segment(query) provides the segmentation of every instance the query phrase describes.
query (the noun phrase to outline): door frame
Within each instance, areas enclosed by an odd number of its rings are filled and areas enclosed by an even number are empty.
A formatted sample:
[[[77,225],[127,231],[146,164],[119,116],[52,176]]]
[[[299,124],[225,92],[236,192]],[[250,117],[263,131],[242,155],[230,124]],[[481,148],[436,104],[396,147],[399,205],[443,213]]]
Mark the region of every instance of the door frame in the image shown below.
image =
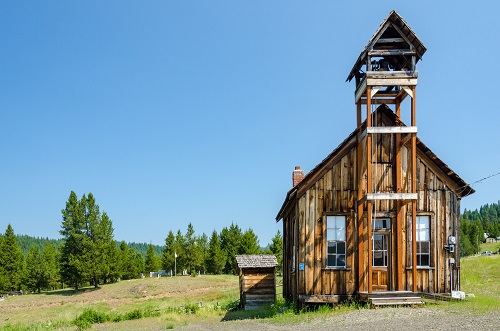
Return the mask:
[[[372,231],[372,260],[368,263],[372,263],[372,285],[374,291],[388,291],[392,289],[392,258],[393,252],[391,224],[392,224],[392,218],[388,217],[373,218]],[[374,251],[375,253],[375,242],[374,237],[382,235],[386,242],[387,248],[387,261],[386,266],[375,266],[374,264],[375,256]],[[376,221],[384,221],[388,221],[384,227],[375,227]],[[381,277],[386,279],[385,284],[380,284]]]

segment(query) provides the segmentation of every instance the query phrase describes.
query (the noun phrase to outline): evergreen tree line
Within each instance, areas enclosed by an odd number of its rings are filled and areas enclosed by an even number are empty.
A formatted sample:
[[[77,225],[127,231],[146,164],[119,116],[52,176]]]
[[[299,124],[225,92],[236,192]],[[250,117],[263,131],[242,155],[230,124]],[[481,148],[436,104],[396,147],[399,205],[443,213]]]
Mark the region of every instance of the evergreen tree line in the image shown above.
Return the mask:
[[[165,244],[161,259],[161,265],[162,269],[171,274],[179,273],[185,270],[188,274],[199,273],[222,274],[237,274],[237,268],[236,255],[247,254],[273,254],[277,257],[279,268],[282,264],[283,246],[282,236],[280,230],[272,239],[272,243],[264,250],[260,247],[258,238],[251,228],[243,232],[239,226],[233,223],[230,227],[224,227],[219,234],[215,229],[209,239],[205,233],[198,236],[195,235],[195,231],[192,224],[189,223],[185,235],[178,229],[175,235],[173,231],[170,230],[165,240]]]
[[[179,229],[175,235],[171,230],[167,235],[164,247],[142,244],[127,244],[123,241],[117,244],[114,238],[112,221],[105,212],[101,212],[92,194],[84,195],[79,199],[72,191],[62,212],[61,239],[55,240],[35,238],[27,236],[16,236],[13,229],[9,223],[4,235],[0,234],[0,292],[9,292],[23,290],[37,291],[71,287],[76,288],[91,285],[95,287],[105,283],[141,277],[142,274],[162,269],[180,274],[185,270],[190,274],[202,273],[223,274],[236,274],[237,268],[235,256],[239,254],[259,254],[263,253],[276,254],[280,266],[282,258],[282,237],[279,231],[272,240],[272,244],[264,251],[260,248],[258,239],[252,229],[244,231],[234,224],[218,233],[214,230],[209,239],[206,234],[196,235],[192,224],[190,222],[184,235]],[[145,254],[136,251],[136,247],[142,251],[147,247]]]
[[[50,244],[54,245],[56,249],[59,249],[63,242],[63,239],[54,239],[35,237],[27,235],[23,235],[17,234],[16,237],[17,242],[19,243],[24,256],[26,256],[32,246],[38,246],[40,250],[43,250],[46,246]],[[148,250],[149,244],[145,243],[127,242],[126,245],[128,248],[132,248],[138,253],[145,257]],[[157,245],[153,245],[154,252],[161,256],[163,250],[163,246]],[[120,248],[121,242],[115,240],[115,245]],[[0,238],[2,235],[0,232]]]
[[[460,237],[460,242],[461,256],[467,256],[479,253],[481,243],[485,242],[486,237],[493,238],[500,237],[500,201],[496,203],[488,204],[482,206],[477,210],[472,211],[465,209],[461,216]]]

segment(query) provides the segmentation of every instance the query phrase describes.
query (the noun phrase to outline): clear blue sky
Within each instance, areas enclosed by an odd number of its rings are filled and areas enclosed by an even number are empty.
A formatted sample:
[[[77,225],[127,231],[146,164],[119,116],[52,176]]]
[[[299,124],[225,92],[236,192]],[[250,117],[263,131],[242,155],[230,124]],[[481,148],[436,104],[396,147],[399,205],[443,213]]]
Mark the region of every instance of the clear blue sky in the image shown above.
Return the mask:
[[[392,9],[397,10],[415,31],[428,50],[418,65],[417,118],[420,139],[468,183],[499,172],[500,112],[497,74],[500,49],[500,3],[493,1],[465,2],[449,1],[155,1],[3,1],[0,5],[0,117],[0,232],[11,222],[16,233],[59,239],[61,212],[72,189],[79,197],[92,191],[99,205],[113,220],[116,240],[163,244],[169,230],[184,232],[191,221],[197,234],[218,231],[234,222],[244,230],[251,227],[264,247],[283,225],[274,219],[291,185],[291,170],[299,164],[307,173],[346,138],[355,128],[354,83],[344,82],[363,47]],[[462,208],[474,209],[499,200],[500,175],[474,185],[477,193],[462,200]]]

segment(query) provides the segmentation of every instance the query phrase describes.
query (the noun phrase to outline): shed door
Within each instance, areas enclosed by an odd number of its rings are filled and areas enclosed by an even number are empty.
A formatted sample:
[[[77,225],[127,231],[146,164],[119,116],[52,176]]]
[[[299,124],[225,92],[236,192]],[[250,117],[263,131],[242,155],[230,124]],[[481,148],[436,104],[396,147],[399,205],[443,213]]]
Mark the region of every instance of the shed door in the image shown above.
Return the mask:
[[[391,252],[390,235],[390,219],[377,219],[373,221],[372,254],[372,282],[373,290],[386,291],[390,288],[390,280],[389,273]]]

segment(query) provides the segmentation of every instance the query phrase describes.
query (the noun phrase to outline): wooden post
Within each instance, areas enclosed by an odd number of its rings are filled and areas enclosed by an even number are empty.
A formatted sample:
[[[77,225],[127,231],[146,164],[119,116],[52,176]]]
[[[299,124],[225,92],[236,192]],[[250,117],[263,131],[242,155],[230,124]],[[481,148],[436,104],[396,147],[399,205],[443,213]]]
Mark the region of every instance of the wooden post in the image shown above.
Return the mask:
[[[357,239],[358,248],[357,253],[358,263],[357,267],[358,273],[358,292],[363,292],[364,290],[365,269],[364,252],[364,242],[363,233],[364,229],[363,222],[363,203],[359,202],[362,200],[363,194],[362,187],[363,179],[361,178],[362,174],[362,146],[360,124],[361,126],[361,100],[356,103],[357,109],[357,124],[358,128],[357,139],[357,157],[356,168],[357,188],[358,192],[357,197],[358,204],[357,205],[357,230],[358,234]]]
[[[394,225],[396,246],[396,287],[399,292],[403,290],[403,238],[402,233],[403,219],[402,210],[403,204],[401,200],[396,200],[396,224]],[[402,167],[401,154],[401,134],[397,133],[395,137],[395,193],[402,193],[402,172],[401,165]],[[400,118],[400,100],[399,97],[396,101],[396,115]]]
[[[367,267],[368,265],[368,293],[372,293],[372,226],[372,201],[367,199],[367,234],[368,256]],[[372,185],[372,154],[372,138],[371,134],[367,134],[366,139],[366,144],[367,176],[367,183],[366,194],[371,193]],[[366,121],[367,125],[367,128],[372,126],[371,103],[371,86],[367,86],[367,91],[366,89],[367,97],[367,117]]]
[[[417,258],[416,260],[417,253],[416,230],[416,223],[417,201],[413,199],[412,204],[412,268],[413,288],[413,292],[417,292]],[[417,169],[416,146],[416,133],[412,133],[411,139],[412,145],[411,158],[412,156],[412,183],[411,185],[412,189],[412,193],[417,193],[416,180]],[[413,95],[411,103],[411,125],[416,127],[416,88],[414,85],[412,88]]]
[[[360,100],[356,103],[357,111],[357,127],[359,127],[362,123],[362,113],[361,104],[361,100]]]

